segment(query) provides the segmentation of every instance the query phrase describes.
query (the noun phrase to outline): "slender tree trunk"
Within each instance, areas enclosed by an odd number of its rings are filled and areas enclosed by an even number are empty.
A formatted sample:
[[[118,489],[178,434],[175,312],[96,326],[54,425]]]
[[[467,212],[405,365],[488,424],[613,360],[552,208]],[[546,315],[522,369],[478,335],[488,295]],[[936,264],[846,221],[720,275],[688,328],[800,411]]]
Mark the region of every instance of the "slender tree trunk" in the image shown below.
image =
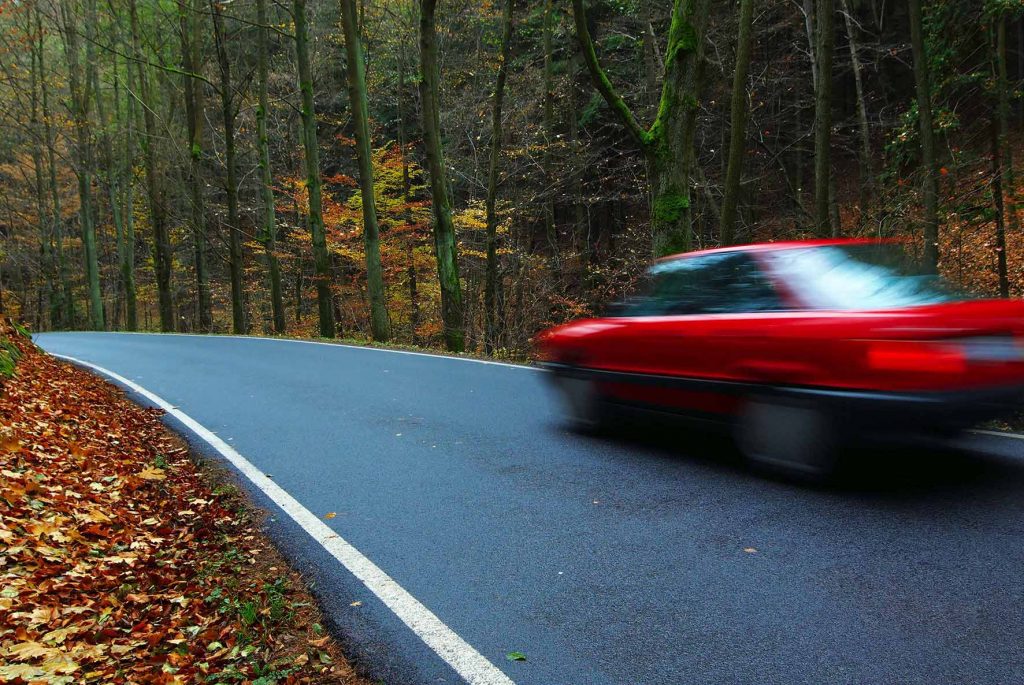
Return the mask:
[[[268,79],[269,32],[266,0],[256,0],[258,40],[257,52],[258,104],[256,112],[257,130],[257,143],[261,176],[261,197],[262,203],[260,239],[266,254],[269,276],[274,332],[282,335],[286,329],[285,315],[279,262],[276,252],[277,231],[274,194],[267,127],[267,119],[269,115]]]
[[[87,79],[83,79],[78,43],[79,26],[71,8],[71,0],[60,0],[60,11],[63,21],[63,36],[65,40],[65,52],[68,57],[69,87],[71,94],[72,114],[75,121],[76,153],[76,171],[78,175],[79,219],[85,256],[86,289],[89,303],[89,328],[95,331],[103,331],[103,303],[99,288],[99,266],[96,254],[96,231],[92,221],[92,129],[89,117],[90,86]],[[85,25],[88,33],[90,21],[87,14]]]
[[[405,205],[405,220],[408,232],[406,239],[407,267],[407,283],[409,290],[411,339],[414,345],[418,343],[418,331],[420,315],[415,249],[416,237],[412,219],[410,204],[412,200],[410,171],[407,155],[407,137],[405,131],[405,57],[403,51],[398,58],[397,128],[402,167],[403,201]]]
[[[664,66],[658,51],[657,41],[650,9],[651,2],[641,2],[640,13],[641,30],[643,31],[643,50],[645,66],[644,70],[646,103],[650,107],[656,107],[660,93],[658,86],[663,76]]]
[[[380,252],[379,228],[376,209],[371,137],[367,101],[365,65],[360,32],[354,0],[340,0],[343,30],[346,48],[348,81],[351,110],[354,124],[361,190],[367,281],[371,314],[371,329],[374,340],[382,342],[390,338],[390,322],[388,316]]]
[[[932,118],[930,77],[923,32],[921,7],[920,0],[908,0],[909,14],[919,119],[922,165],[924,177],[923,191],[924,209],[924,267],[933,273],[938,271],[938,245],[939,233],[938,210],[938,177],[936,165],[936,154]]]
[[[129,287],[124,266],[126,259],[126,250],[124,224],[120,200],[121,188],[120,166],[115,157],[109,129],[110,125],[107,119],[104,100],[100,88],[97,65],[93,62],[89,67],[100,133],[99,140],[103,156],[102,163],[106,173],[106,184],[111,217],[115,232],[115,240],[119,269],[119,299],[123,298]],[[114,63],[114,100],[116,106],[120,93],[115,56]],[[95,11],[91,6],[90,11]]]
[[[52,214],[50,220],[59,289],[54,295],[52,320],[59,321],[61,327],[73,327],[75,319],[74,305],[64,252],[64,238],[62,205],[57,175],[55,132],[49,106],[49,90],[45,67],[45,55],[44,36],[39,3],[34,3],[34,9],[38,46],[37,56],[40,80],[41,108],[46,144],[50,202]]]
[[[88,81],[83,82],[78,43],[79,26],[72,13],[69,0],[61,0],[60,10],[63,18],[65,49],[69,70],[69,87],[76,138],[78,188],[80,201],[79,218],[84,250],[86,279],[89,307],[89,326],[94,330],[104,330],[104,315],[99,278],[96,238],[92,212],[92,178],[93,156],[89,110],[91,95]],[[91,28],[87,16],[86,27],[87,34],[91,36]]]
[[[859,55],[856,31],[847,0],[841,0],[841,9],[843,13],[849,48],[856,92],[858,125],[860,141],[860,181],[859,220],[862,227],[865,223],[869,213],[874,181],[874,174],[871,153],[870,133],[862,75],[862,68]]]
[[[434,213],[434,237],[442,304],[442,313],[446,345],[449,350],[459,352],[464,349],[464,308],[459,273],[455,230],[451,214],[451,206],[441,138],[439,99],[439,83],[440,77],[435,18],[436,0],[420,0],[420,42],[421,76],[420,88],[422,103],[424,140]]]
[[[96,7],[96,0],[86,0],[85,44],[85,81],[82,96],[84,113],[89,139],[87,147],[89,170],[89,211],[88,234],[83,230],[87,267],[90,309],[93,328],[102,331],[106,326],[105,313],[102,296],[102,287],[99,260],[99,246],[97,241],[96,226],[98,210],[91,187],[93,178],[97,175],[96,152],[93,140],[94,134],[90,105],[94,97],[99,97],[96,91],[95,65],[97,60],[95,52],[98,29],[98,21]],[[101,119],[100,126],[104,126]]]
[[[44,77],[40,66],[42,45],[41,37],[33,40],[30,48],[31,66],[30,72],[31,108],[30,122],[32,133],[35,138],[31,152],[33,165],[40,250],[40,263],[42,274],[40,293],[41,298],[39,316],[39,323],[45,320],[51,329],[55,329],[59,323],[59,310],[55,309],[54,302],[58,289],[52,256],[52,243],[50,222],[45,218],[47,213],[47,200],[43,168],[43,152],[45,135],[40,115],[40,106],[39,83]],[[26,33],[31,34],[31,23],[33,18],[29,16],[29,29]]]
[[[654,255],[658,256],[689,250],[692,242],[690,177],[691,151],[698,108],[704,45],[704,32],[708,16],[709,0],[675,0],[665,59],[665,72],[657,118],[648,130],[642,127],[628,106],[615,90],[598,61],[587,23],[583,0],[572,0],[578,40],[595,86],[644,153],[652,199],[652,243]]]
[[[155,144],[158,138],[149,81],[141,48],[136,0],[129,0],[129,5],[133,52],[135,56],[143,113],[145,133],[142,144],[145,161],[145,168],[151,225],[153,230],[154,249],[153,253],[159,305],[160,326],[162,332],[173,332],[175,328],[171,290],[172,250],[168,226],[164,192],[158,174]]]
[[[699,111],[697,107],[697,100],[693,99],[693,110],[686,113],[684,119],[683,137],[681,143],[684,155],[684,167],[686,188],[689,200],[684,210],[684,224],[688,240],[684,249],[689,251],[692,247],[696,233],[694,226],[694,222],[696,199],[692,191],[696,186],[696,182],[700,171],[697,167],[695,142]],[[697,98],[703,91],[703,83],[706,64],[706,60],[702,58],[695,61],[691,73],[689,86]]]
[[[832,236],[837,227],[833,226],[830,214],[831,180],[832,72],[834,37],[833,23],[834,15],[833,0],[816,0],[815,15],[815,43],[814,60],[816,64],[815,104],[815,223],[818,236]]]
[[[125,285],[125,326],[128,331],[138,330],[138,312],[135,273],[134,190],[135,144],[135,135],[137,123],[134,81],[134,71],[129,59],[125,66],[127,97],[123,158],[121,163],[125,178],[122,215],[124,219],[124,248],[123,260],[120,264],[122,279]]]
[[[752,48],[752,26],[754,0],[741,0],[739,14],[739,28],[731,104],[729,156],[720,218],[719,239],[724,246],[733,244],[735,237],[735,226],[745,150],[748,107],[746,87]]]
[[[551,262],[554,272],[558,270],[559,256],[557,227],[555,221],[554,187],[555,181],[552,167],[553,159],[551,148],[555,139],[554,124],[554,79],[553,36],[556,13],[554,0],[545,0],[543,20],[543,50],[544,54],[543,77],[543,120],[542,125],[545,142],[542,165],[545,177],[545,191],[544,212],[545,234],[552,255]],[[504,84],[503,62],[499,67],[500,85]]]
[[[197,74],[201,68],[199,19],[202,11],[198,0],[179,4],[179,29],[181,40],[181,55],[184,74],[183,84],[189,152],[189,162],[187,173],[190,201],[190,219],[194,248],[194,267],[196,282],[196,308],[198,329],[207,334],[213,330],[212,297],[209,279],[208,236],[205,207],[205,194],[203,172],[203,127],[204,111],[201,85],[198,79],[190,74]]]
[[[513,12],[514,0],[506,0],[504,9],[502,37],[492,110],[492,135],[486,203],[486,275],[484,297],[485,319],[485,352],[493,355],[498,337],[497,294],[498,271],[497,266],[497,217],[496,206],[503,138],[502,111],[513,28]],[[551,12],[551,0],[548,0],[547,12]],[[551,21],[545,17],[546,25]],[[546,26],[546,31],[550,31],[550,27]]]
[[[573,85],[569,94],[569,144],[574,156],[573,185],[575,225],[573,231],[575,245],[580,257],[580,271],[585,280],[590,259],[590,235],[588,210],[584,196],[584,150],[579,137],[579,106],[577,100],[578,95],[574,77]],[[582,61],[582,56],[578,50],[572,62],[574,75],[586,69]]]
[[[118,313],[125,312],[124,330],[136,331],[136,293],[134,267],[134,230],[132,206],[124,199],[131,196],[133,169],[131,162],[132,131],[135,124],[134,119],[125,120],[121,110],[122,90],[118,69],[118,60],[115,54],[112,60],[114,72],[114,119],[116,123],[116,139],[125,141],[125,155],[115,151],[116,145],[108,139],[105,144],[110,172],[119,182],[111,188],[112,215],[116,211],[116,244],[122,301],[118,308]],[[132,64],[126,60],[126,71],[129,87],[128,99],[129,103],[128,116],[133,117],[135,109],[131,106],[134,93],[130,85],[132,81]],[[114,43],[121,47],[120,32],[115,28]]]
[[[1007,228],[1016,235],[1020,229],[1019,223],[1012,149],[1010,141],[1010,96],[1011,88],[1007,73],[1007,49],[1006,45],[1007,19],[1004,12],[999,18],[996,29],[997,35],[996,55],[998,104],[999,143],[1001,162],[1001,185],[1006,198],[1004,202]]]
[[[229,266],[231,283],[233,333],[242,334],[247,333],[247,326],[244,302],[244,271],[241,229],[239,224],[237,170],[235,139],[236,114],[231,73],[231,64],[227,50],[222,4],[216,0],[210,0],[210,7],[213,23],[220,80],[219,86],[225,143],[226,190],[229,236]]]
[[[1001,145],[998,119],[1002,117],[1000,112],[994,114],[991,124],[992,193],[995,212],[997,271],[1000,297],[1005,298],[1009,296],[1009,285],[1006,250],[1004,192],[1002,181],[1004,174],[1001,157]]]
[[[306,0],[293,0],[298,78],[302,104],[301,113],[309,205],[308,218],[312,240],[318,304],[320,336],[332,339],[336,335],[332,301],[330,261],[322,215],[321,183],[317,131],[308,43],[308,29],[306,19]]]

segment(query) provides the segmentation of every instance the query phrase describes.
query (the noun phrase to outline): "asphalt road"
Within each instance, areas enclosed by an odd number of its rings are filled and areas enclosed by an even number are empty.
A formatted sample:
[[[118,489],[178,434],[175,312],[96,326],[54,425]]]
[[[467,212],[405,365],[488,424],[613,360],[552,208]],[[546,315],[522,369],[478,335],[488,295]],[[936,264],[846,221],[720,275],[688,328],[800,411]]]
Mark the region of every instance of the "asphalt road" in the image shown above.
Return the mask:
[[[846,484],[815,489],[766,478],[747,472],[720,441],[682,428],[638,423],[609,438],[584,437],[566,430],[537,370],[356,348],[239,338],[97,334],[43,334],[36,339],[48,351],[77,357],[119,373],[169,401],[223,438],[315,514],[338,513],[326,522],[519,685],[726,683],[949,683],[1020,684],[1024,677],[1024,441],[978,436],[960,452],[877,451]],[[272,510],[268,528],[297,566],[309,574],[332,622],[360,664],[385,683],[457,683],[458,676],[307,535]],[[507,661],[510,650],[525,653],[526,662]]]

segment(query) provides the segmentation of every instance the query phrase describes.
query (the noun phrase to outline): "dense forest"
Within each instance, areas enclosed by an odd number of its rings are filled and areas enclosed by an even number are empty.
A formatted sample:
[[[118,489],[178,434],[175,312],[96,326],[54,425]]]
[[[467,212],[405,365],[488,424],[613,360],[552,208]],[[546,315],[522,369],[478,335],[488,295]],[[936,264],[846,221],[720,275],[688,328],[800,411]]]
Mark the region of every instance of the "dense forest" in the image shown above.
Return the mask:
[[[1019,90],[1024,76],[1024,1],[1011,0],[429,0],[0,0],[0,309],[38,329],[144,330],[338,336],[519,356],[543,326],[587,315],[626,291],[651,257],[720,244],[834,235],[908,237],[925,264],[963,286],[993,295],[1022,293],[1024,273],[1015,162],[1024,119]]]

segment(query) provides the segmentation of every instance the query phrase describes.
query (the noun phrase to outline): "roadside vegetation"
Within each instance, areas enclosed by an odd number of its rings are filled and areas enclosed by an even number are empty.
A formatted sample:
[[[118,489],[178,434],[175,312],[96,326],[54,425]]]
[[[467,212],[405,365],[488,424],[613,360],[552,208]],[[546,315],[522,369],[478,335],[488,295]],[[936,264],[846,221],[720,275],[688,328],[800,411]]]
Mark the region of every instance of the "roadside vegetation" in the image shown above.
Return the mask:
[[[193,461],[185,444],[162,425],[159,411],[140,408],[107,382],[44,354],[14,324],[0,320],[0,325],[0,448],[0,683],[201,683],[270,685],[293,683],[362,683],[324,628],[312,596],[262,533],[260,517],[221,473]]]

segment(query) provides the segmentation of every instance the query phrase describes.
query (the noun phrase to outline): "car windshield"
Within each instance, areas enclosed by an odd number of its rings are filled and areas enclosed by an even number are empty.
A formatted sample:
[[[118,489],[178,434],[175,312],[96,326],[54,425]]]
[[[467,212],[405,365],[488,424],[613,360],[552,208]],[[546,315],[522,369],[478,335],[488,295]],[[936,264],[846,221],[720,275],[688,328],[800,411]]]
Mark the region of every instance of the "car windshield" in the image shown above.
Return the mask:
[[[899,244],[877,244],[833,245],[780,250],[767,253],[774,269],[805,303],[816,309],[879,309],[918,306],[971,299],[970,295],[959,292],[936,275],[925,273]]]

